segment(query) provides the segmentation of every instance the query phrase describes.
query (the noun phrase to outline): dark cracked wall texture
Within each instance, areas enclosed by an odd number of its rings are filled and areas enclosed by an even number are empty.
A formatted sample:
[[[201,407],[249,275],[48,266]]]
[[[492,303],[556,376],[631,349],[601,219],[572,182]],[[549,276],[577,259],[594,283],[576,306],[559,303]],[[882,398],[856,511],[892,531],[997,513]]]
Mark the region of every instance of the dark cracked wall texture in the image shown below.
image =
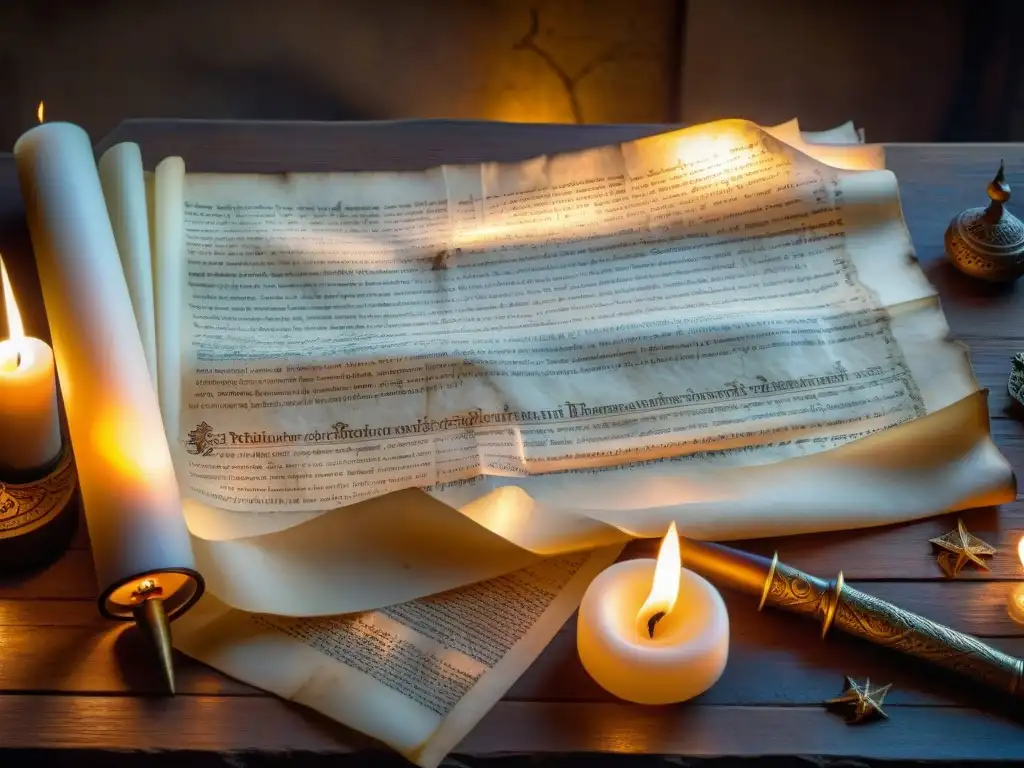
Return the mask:
[[[720,117],[744,117],[770,124],[798,114],[807,128],[819,129],[853,118],[876,141],[1024,139],[1024,98],[1019,79],[1024,48],[1016,42],[1024,7],[1019,0],[607,0],[101,0],[0,0],[0,148],[8,148],[34,122],[37,101],[46,99],[48,118],[79,121],[97,140],[124,117],[152,117],[331,120],[436,117],[563,122],[700,122]]]
[[[3,0],[0,4],[0,147],[9,147],[20,132],[32,124],[38,99],[46,99],[48,118],[80,121],[96,139],[124,117],[258,118],[328,120],[439,117],[561,122],[659,122],[673,119],[680,29],[675,0],[638,0],[635,4],[608,0],[520,2],[513,0],[360,0],[148,0],[144,2],[105,1]]]

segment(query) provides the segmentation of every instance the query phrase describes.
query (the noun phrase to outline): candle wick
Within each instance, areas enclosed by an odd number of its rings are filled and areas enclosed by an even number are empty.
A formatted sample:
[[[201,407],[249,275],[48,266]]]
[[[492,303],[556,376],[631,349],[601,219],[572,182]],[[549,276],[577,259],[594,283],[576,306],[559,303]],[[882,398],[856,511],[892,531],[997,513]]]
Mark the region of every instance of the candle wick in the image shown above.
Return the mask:
[[[650,617],[647,623],[647,627],[650,639],[653,639],[655,627],[666,614],[664,611],[659,611]]]
[[[22,360],[22,356],[20,352],[18,352],[16,356],[16,363],[15,368],[20,368]]]

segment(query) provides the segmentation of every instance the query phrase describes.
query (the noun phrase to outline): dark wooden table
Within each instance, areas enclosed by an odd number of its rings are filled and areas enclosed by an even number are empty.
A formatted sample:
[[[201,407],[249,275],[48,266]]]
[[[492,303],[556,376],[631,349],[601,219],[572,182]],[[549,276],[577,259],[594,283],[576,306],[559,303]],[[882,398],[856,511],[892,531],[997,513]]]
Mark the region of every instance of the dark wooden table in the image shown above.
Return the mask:
[[[731,658],[722,680],[691,704],[649,709],[613,700],[588,678],[577,659],[572,621],[454,753],[460,761],[489,762],[498,756],[529,755],[531,763],[573,761],[593,765],[592,752],[680,756],[685,758],[803,756],[881,760],[1024,759],[1024,718],[927,668],[836,633],[823,643],[816,624],[780,614],[758,613],[749,597],[727,595],[732,624]],[[179,655],[177,697],[156,697],[161,685],[137,632],[102,621],[95,606],[97,591],[85,530],[61,559],[35,575],[0,582],[0,755],[28,755],[65,764],[93,760],[106,765],[142,757],[147,764],[173,764],[185,757],[222,764],[265,764],[300,758],[335,765],[341,755],[360,762],[375,745],[341,726],[253,689]],[[141,143],[148,168],[167,155],[182,154],[190,170],[256,171],[420,168],[443,162],[513,159],[623,140],[659,130],[656,126],[525,126],[440,122],[337,124],[210,123],[182,121],[141,121],[124,123],[99,148],[127,139]],[[1024,145],[899,145],[887,147],[888,163],[899,179],[905,215],[922,265],[939,290],[954,336],[969,344],[977,377],[990,391],[993,436],[1019,472],[1024,468],[1024,422],[1012,408],[1005,387],[1012,353],[1024,350],[1024,288],[993,288],[962,277],[943,262],[942,236],[951,215],[979,203],[1001,157],[1006,159],[1009,181],[1024,192]],[[870,530],[747,542],[742,545],[765,554],[777,549],[786,563],[829,577],[840,569],[861,589],[991,642],[1009,653],[1024,657],[1024,629],[1007,616],[1007,601],[1024,574],[1015,552],[1024,528],[1024,506],[1020,501],[997,509],[981,509],[962,514],[969,529],[1000,548],[989,573],[966,569],[956,581],[944,579],[926,540],[955,526],[955,515]],[[33,335],[47,337],[12,160],[0,154],[0,252],[7,258]],[[889,720],[852,728],[822,708],[821,701],[839,693],[845,674],[894,685],[885,702]],[[379,760],[402,762],[386,753],[373,753]],[[629,553],[651,550],[639,543]]]

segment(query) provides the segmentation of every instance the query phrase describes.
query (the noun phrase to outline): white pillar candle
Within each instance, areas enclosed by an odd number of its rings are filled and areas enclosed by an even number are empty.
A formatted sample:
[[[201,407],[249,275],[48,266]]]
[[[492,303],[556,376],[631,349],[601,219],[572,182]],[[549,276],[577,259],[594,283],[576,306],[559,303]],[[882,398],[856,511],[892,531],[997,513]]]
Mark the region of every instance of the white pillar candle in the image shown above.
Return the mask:
[[[91,144],[83,129],[67,123],[46,123],[27,132],[16,143],[14,151],[43,294],[77,467],[84,509],[105,612],[130,617],[134,589],[142,575],[165,573],[159,582],[169,613],[188,604],[199,588],[191,546],[157,400],[105,203]]]
[[[619,698],[642,704],[665,704],[683,701],[703,693],[720,678],[728,658],[729,624],[726,608],[719,592],[701,576],[680,567],[678,536],[673,523],[662,545],[658,560],[642,559],[622,562],[609,567],[592,582],[582,600],[578,617],[578,649],[584,668],[601,686]]]
[[[44,468],[57,457],[61,446],[53,355],[49,346],[41,340],[25,336],[19,312],[6,268],[0,258],[0,277],[8,327],[8,338],[0,342],[0,481],[13,479]]]

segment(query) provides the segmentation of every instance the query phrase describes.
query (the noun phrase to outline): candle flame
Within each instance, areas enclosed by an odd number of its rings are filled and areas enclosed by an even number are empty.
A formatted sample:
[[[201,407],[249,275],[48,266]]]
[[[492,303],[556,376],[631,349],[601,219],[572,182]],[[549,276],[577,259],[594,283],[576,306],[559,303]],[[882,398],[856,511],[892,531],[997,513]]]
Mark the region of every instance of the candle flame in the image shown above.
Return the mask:
[[[8,340],[6,353],[0,361],[0,370],[13,371],[21,367],[24,355],[21,342],[25,337],[23,325],[7,270],[2,258],[0,256],[0,283],[1,283],[8,329]]]
[[[655,625],[673,610],[678,597],[681,563],[679,539],[675,524],[672,522],[660,546],[656,564],[650,593],[637,615],[637,631],[653,639]]]
[[[1018,556],[1023,568],[1024,566],[1024,536],[1022,536],[1018,544]]]
[[[37,106],[37,118],[39,123],[43,123],[45,118],[45,104],[42,99]]]
[[[8,329],[8,338],[14,340],[21,340],[25,337],[21,316],[14,295],[13,290],[6,267],[1,257],[0,259],[0,280],[2,284],[3,297]]]

